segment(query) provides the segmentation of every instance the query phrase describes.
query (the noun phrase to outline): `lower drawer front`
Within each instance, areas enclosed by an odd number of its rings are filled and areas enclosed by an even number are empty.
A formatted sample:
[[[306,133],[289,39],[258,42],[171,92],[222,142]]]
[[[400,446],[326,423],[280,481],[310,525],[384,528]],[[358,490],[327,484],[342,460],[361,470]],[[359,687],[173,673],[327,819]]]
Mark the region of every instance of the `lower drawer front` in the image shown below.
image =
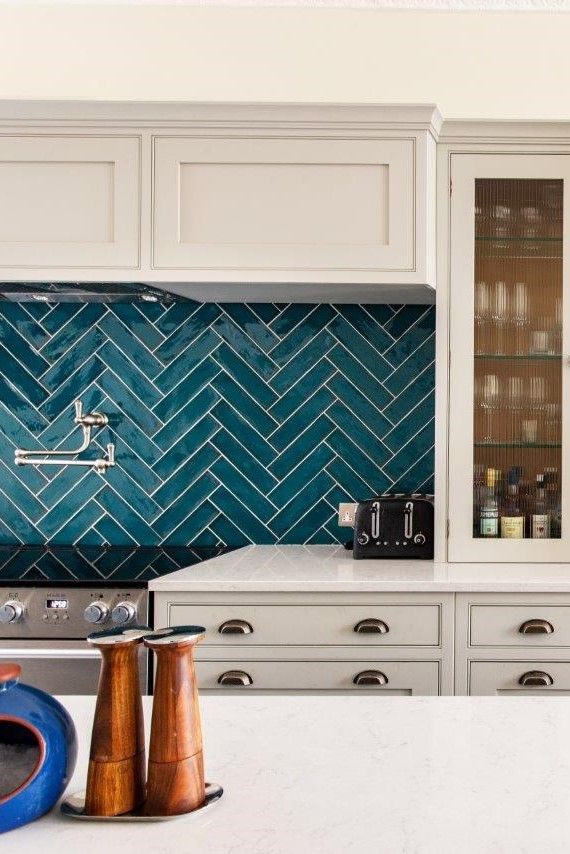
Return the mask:
[[[205,644],[233,645],[237,643],[251,645],[295,644],[300,645],[328,645],[437,646],[439,642],[440,607],[436,604],[416,605],[412,604],[328,605],[252,605],[231,603],[225,604],[197,605],[174,604],[170,606],[169,625],[199,624],[206,628]],[[226,633],[232,626],[234,631]]]
[[[473,604],[470,609],[470,646],[516,646],[525,647],[548,646],[553,647],[570,646],[570,605],[553,606],[549,605],[485,605]]]
[[[203,690],[243,691],[260,690],[371,690],[379,693],[407,695],[437,695],[439,691],[439,663],[435,661],[251,661],[244,660],[222,661],[201,661],[196,664],[199,687]]]
[[[472,661],[469,665],[469,695],[474,696],[497,695],[538,695],[551,694],[570,695],[570,661]]]

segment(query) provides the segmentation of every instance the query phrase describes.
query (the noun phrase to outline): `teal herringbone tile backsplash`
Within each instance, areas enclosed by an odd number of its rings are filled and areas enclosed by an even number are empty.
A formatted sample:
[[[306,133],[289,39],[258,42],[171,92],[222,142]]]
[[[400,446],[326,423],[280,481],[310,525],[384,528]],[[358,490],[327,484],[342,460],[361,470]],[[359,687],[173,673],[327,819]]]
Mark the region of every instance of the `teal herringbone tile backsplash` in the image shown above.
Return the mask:
[[[328,543],[346,540],[347,531],[336,527],[335,510],[339,501],[365,498],[379,492],[432,490],[433,470],[434,372],[434,309],[428,306],[232,304],[56,304],[0,303],[0,543],[195,545],[262,543]],[[100,447],[115,440],[118,465],[103,478],[86,468],[14,467],[14,448],[65,448],[77,445],[72,403],[80,396],[86,408],[107,412],[111,425],[95,435]]]

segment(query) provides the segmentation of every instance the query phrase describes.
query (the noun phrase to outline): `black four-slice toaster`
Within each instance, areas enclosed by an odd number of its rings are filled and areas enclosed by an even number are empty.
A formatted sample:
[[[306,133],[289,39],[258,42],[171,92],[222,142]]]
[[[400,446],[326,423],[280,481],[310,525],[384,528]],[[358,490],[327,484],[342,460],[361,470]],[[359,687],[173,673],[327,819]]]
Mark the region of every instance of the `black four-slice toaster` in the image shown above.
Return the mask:
[[[434,552],[434,515],[433,496],[422,494],[397,495],[380,496],[363,502],[358,503],[355,515],[353,553],[354,559],[375,558],[419,558],[432,559]]]

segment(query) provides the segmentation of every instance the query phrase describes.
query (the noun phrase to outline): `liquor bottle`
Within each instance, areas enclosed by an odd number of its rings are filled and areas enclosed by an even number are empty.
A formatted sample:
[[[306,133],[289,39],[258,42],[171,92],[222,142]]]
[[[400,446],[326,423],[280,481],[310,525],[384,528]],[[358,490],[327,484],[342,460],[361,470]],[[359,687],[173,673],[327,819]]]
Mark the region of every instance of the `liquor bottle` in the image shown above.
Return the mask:
[[[551,521],[546,494],[545,481],[545,474],[537,474],[536,479],[536,493],[534,501],[533,511],[531,515],[531,531],[530,536],[533,538],[550,538],[551,534]]]
[[[561,499],[558,478],[558,469],[555,467],[546,467],[544,476],[547,494],[546,497],[550,518],[551,538],[561,538]]]
[[[500,524],[500,534],[502,538],[525,538],[525,516],[521,508],[518,493],[518,484],[521,472],[520,468],[513,467],[509,471],[507,477],[507,495],[502,508]]]
[[[481,499],[479,517],[479,532],[480,536],[485,538],[498,537],[499,533],[499,504],[497,494],[498,471],[492,468],[488,468],[485,477],[485,485],[481,490]]]
[[[485,488],[485,466],[478,464],[474,465],[473,486],[473,536],[476,537],[479,535],[480,513],[482,502],[483,493]]]

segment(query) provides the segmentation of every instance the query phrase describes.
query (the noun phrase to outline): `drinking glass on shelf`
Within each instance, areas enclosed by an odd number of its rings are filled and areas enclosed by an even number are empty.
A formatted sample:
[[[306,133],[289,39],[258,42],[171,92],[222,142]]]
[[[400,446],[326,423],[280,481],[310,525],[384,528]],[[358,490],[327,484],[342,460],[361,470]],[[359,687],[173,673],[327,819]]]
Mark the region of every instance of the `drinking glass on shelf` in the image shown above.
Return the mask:
[[[484,412],[485,416],[483,435],[481,441],[485,443],[492,443],[496,441],[495,418],[499,403],[500,393],[499,377],[494,374],[485,374],[482,378],[480,389],[480,405]]]
[[[493,236],[497,238],[509,237],[512,227],[512,210],[509,204],[503,201],[494,205],[492,209],[492,228]]]
[[[535,238],[540,236],[542,225],[542,217],[539,208],[533,205],[529,205],[522,208],[521,213],[522,236],[526,238]]]
[[[475,324],[475,354],[485,354],[488,348],[486,343],[488,327],[488,323],[491,312],[491,302],[489,285],[484,281],[478,281],[475,286],[474,312]]]
[[[550,402],[545,404],[545,441],[549,444],[558,444],[560,440],[561,414],[561,407],[559,403]]]
[[[529,406],[531,415],[537,420],[538,432],[538,440],[539,442],[543,434],[543,427],[545,406],[547,397],[546,381],[544,376],[531,376],[529,383]]]
[[[515,328],[515,351],[516,355],[525,355],[528,347],[527,338],[527,329],[529,325],[529,300],[528,287],[525,282],[516,282],[514,289],[513,320]]]
[[[555,303],[555,312],[554,329],[552,345],[552,350],[555,355],[561,355],[562,351],[562,337],[563,315],[563,303],[561,297],[557,297]]]
[[[505,330],[508,320],[509,306],[507,284],[503,281],[499,281],[494,284],[492,312],[492,319],[494,327],[495,337],[495,344],[494,351],[496,355],[505,355]]]
[[[508,412],[508,418],[500,420],[499,428],[500,434],[498,437],[499,441],[514,442],[521,442],[520,430],[521,414],[523,408],[524,390],[523,378],[520,376],[510,376],[507,382],[506,405]]]

